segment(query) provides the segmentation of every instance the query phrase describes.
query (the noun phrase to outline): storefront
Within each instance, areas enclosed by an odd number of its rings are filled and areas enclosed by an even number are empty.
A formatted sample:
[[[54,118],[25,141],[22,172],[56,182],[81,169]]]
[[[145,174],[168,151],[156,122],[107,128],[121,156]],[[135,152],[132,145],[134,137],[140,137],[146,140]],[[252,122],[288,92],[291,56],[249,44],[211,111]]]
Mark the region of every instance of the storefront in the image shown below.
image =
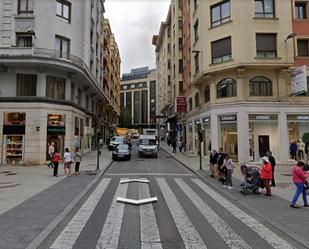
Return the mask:
[[[297,150],[296,157],[297,160],[307,160],[305,153],[305,145],[303,141],[302,142],[302,137],[304,134],[309,132],[309,114],[288,114],[287,117],[288,124],[289,148],[291,148],[291,143],[295,143],[296,145]],[[293,156],[291,154],[291,149],[290,150],[290,158],[291,160]]]
[[[63,155],[64,153],[65,130],[65,115],[55,114],[48,114],[47,123],[47,135],[46,160],[49,160],[48,150],[52,142],[54,142],[55,149],[57,149],[60,154]]]
[[[10,112],[8,113],[4,113],[3,134],[3,144],[2,163],[6,164],[10,164],[17,165],[23,164],[24,160],[24,148],[25,140],[24,142],[25,133],[26,117],[26,113],[18,112]]]
[[[211,137],[210,120],[210,116],[208,116],[202,119],[203,138],[203,152],[204,156],[209,156],[209,152],[211,149]]]
[[[231,114],[229,115],[225,115],[219,116],[219,139],[220,137],[219,143],[219,147],[222,147],[224,152],[228,154],[229,154],[233,161],[238,161],[238,155],[237,124],[237,115],[235,114]]]

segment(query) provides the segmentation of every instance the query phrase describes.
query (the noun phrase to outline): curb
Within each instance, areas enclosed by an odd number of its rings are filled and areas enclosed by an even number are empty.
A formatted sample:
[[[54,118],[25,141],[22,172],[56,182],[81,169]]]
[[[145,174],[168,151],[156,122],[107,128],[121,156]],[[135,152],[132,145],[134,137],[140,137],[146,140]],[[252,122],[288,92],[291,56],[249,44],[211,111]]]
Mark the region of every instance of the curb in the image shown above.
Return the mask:
[[[223,194],[230,199],[237,202],[238,204],[242,206],[251,212],[255,215],[261,218],[267,223],[274,227],[291,238],[288,239],[296,241],[296,243],[300,244],[306,248],[309,248],[309,241],[304,240],[303,238],[296,233],[292,232],[289,230],[284,226],[274,221],[257,210],[253,207],[251,207],[245,203],[241,203],[231,196],[227,195],[227,193],[217,188],[217,186],[213,183],[209,181],[202,175],[197,171],[196,171],[181,161],[169,152],[163,148],[161,147],[160,149],[169,155],[176,161],[182,165],[194,174],[205,181],[207,181],[207,184],[211,185],[216,191],[221,193]]]
[[[98,175],[92,180],[80,194],[72,200],[70,204],[66,206],[66,207],[59,215],[55,217],[51,223],[34,238],[34,240],[24,249],[35,249],[39,247],[40,245],[49,235],[68,215],[74,208],[82,199],[85,196],[90,192],[92,187],[99,181],[112,164],[114,160],[110,160],[102,171],[100,171]]]

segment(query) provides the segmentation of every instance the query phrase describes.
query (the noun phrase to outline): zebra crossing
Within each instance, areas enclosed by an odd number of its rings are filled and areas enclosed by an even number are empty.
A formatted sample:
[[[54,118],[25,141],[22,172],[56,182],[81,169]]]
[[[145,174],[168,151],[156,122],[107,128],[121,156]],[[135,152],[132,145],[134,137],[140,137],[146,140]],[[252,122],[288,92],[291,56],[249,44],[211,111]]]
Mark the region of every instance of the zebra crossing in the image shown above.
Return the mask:
[[[156,205],[160,205],[160,202],[164,202],[168,209],[164,211],[169,212],[181,239],[184,248],[189,249],[200,249],[215,248],[211,246],[214,238],[210,236],[205,236],[198,225],[193,222],[187,210],[176,192],[181,191],[191,202],[205,220],[219,237],[225,245],[225,248],[240,249],[258,248],[255,244],[244,238],[244,234],[235,230],[229,222],[222,219],[218,213],[207,203],[200,196],[196,191],[197,188],[208,196],[242,224],[245,230],[248,229],[255,235],[257,240],[261,240],[269,246],[265,248],[287,249],[294,248],[290,243],[282,238],[259,221],[236,206],[231,202],[210,188],[202,180],[195,178],[191,178],[184,180],[177,176],[168,180],[160,176],[156,176],[151,184],[157,184],[158,188],[162,196],[155,205],[152,203],[134,207],[139,209],[139,217],[140,249],[168,249],[176,247],[164,248],[165,243],[162,238],[162,234],[167,231],[161,231],[158,220],[158,213],[156,213]],[[104,178],[52,244],[49,249],[64,249],[79,248],[76,243],[79,236],[83,233],[83,229],[93,213],[98,203],[107,192],[111,182],[120,179],[112,178]],[[105,220],[96,244],[95,249],[114,249],[118,248],[122,230],[122,223],[124,219],[124,210],[127,204],[116,202],[117,197],[127,197],[128,189],[130,185],[126,184],[118,184]],[[145,198],[150,198],[150,185],[141,183],[133,183],[138,185],[138,194],[140,199]],[[122,177],[120,181],[128,180],[128,178]],[[174,191],[177,185],[178,190]],[[131,231],[124,231],[128,233]]]

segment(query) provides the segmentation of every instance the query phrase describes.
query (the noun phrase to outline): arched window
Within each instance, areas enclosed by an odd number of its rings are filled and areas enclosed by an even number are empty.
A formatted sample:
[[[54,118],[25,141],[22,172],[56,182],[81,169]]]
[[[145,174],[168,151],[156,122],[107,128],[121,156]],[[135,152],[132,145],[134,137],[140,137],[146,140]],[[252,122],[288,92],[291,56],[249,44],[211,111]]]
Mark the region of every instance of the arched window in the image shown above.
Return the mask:
[[[250,80],[250,96],[272,96],[272,84],[271,80],[263,76],[256,76]]]
[[[231,97],[236,96],[237,93],[236,82],[234,79],[228,78],[220,81],[217,85],[217,98]]]
[[[200,106],[199,93],[196,93],[195,96],[195,108],[199,107]]]
[[[205,103],[210,101],[210,89],[209,85],[207,85],[204,90],[204,99]]]
[[[192,98],[190,98],[189,101],[189,111],[192,111],[193,106],[192,102]]]

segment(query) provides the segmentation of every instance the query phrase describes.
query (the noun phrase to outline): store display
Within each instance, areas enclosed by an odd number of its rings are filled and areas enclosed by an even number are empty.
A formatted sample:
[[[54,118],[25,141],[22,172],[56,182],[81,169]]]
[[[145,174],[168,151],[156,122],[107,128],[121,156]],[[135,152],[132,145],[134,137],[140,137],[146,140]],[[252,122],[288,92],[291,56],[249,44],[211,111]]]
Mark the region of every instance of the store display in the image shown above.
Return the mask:
[[[7,135],[6,138],[6,147],[5,145],[6,158],[7,164],[21,164],[23,161],[23,136],[21,135]]]

